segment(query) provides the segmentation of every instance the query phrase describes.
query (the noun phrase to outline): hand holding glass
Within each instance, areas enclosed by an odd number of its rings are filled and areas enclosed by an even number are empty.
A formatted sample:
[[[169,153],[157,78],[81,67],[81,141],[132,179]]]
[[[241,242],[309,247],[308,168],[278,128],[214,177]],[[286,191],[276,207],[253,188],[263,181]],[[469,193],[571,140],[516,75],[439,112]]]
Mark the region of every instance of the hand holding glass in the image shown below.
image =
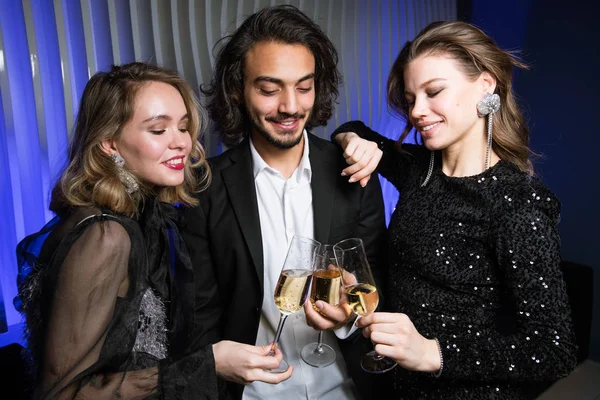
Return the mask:
[[[333,250],[333,246],[329,245],[322,245],[315,256],[315,265],[313,274],[310,299],[313,306],[316,310],[315,302],[319,300],[335,306],[339,304],[340,299],[341,281],[341,274],[337,264]],[[322,343],[322,339],[323,331],[319,331],[318,342],[309,343],[302,349],[301,356],[306,363],[314,367],[320,368],[325,367],[335,362],[336,356],[334,349],[329,345]]]
[[[288,250],[274,293],[274,300],[276,305],[280,312],[280,318],[276,334],[269,355],[274,355],[286,318],[290,315],[302,309],[308,295],[314,264],[314,258],[316,253],[320,247],[320,243],[314,240],[307,238],[298,236],[294,236],[291,241]],[[279,367],[271,372],[282,372],[288,369],[288,363],[283,359]]]
[[[344,292],[347,298],[347,302],[354,313],[361,316],[365,316],[374,312],[378,305],[379,299],[378,293],[367,258],[362,240],[357,238],[352,238],[341,241],[334,245],[334,253],[338,264],[342,270],[342,280],[344,287]],[[395,361],[387,357],[380,355],[374,351],[370,351],[361,359],[361,368],[367,372],[376,373],[383,373],[393,369],[396,365]]]

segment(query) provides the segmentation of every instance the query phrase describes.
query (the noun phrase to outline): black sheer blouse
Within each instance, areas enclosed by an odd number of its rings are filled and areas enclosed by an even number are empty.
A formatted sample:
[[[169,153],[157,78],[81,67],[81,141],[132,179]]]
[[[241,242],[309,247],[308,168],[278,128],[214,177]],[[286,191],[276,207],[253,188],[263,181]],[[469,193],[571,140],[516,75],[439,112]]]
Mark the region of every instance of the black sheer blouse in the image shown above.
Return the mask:
[[[171,206],[147,199],[142,217],[137,220],[102,210],[77,208],[51,221],[39,232],[24,239],[17,248],[20,267],[19,297],[26,322],[26,333],[34,383],[33,398],[116,398],[209,399],[218,398],[217,380],[211,345],[192,344],[192,336],[200,334],[194,331],[192,315],[193,299],[193,277],[190,265],[172,217]]]

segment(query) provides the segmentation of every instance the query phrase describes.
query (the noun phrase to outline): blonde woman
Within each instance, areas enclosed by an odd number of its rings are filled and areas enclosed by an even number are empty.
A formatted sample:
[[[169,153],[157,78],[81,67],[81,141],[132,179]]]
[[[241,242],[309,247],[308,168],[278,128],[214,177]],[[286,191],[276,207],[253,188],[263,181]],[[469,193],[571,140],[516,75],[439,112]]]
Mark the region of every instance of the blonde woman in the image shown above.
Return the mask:
[[[175,203],[195,204],[192,194],[209,184],[210,174],[198,137],[205,122],[190,86],[174,72],[142,63],[131,63],[92,76],[84,91],[70,148],[68,165],[52,192],[51,209],[57,216],[39,232],[24,239],[18,246],[20,268],[19,297],[26,320],[26,333],[34,380],[33,398],[116,398],[213,399],[226,394],[216,375],[249,377],[275,382],[287,379],[292,372],[266,376],[263,370],[278,366],[282,355],[266,356],[269,349],[219,341],[215,326],[220,310],[217,296],[195,297],[195,286],[214,284],[209,280],[197,281],[177,228]],[[195,311],[205,316],[201,323],[192,316]],[[192,171],[192,167],[201,172],[199,181]]]

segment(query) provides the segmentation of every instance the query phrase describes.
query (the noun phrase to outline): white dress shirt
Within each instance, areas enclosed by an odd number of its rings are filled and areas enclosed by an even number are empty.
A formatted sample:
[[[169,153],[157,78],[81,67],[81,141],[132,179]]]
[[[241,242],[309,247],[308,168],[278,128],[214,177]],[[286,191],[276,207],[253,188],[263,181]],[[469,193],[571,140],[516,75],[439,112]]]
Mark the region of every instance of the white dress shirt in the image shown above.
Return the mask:
[[[275,305],[273,294],[292,236],[298,235],[314,239],[314,227],[311,182],[312,173],[309,157],[308,134],[304,131],[304,150],[300,164],[288,180],[281,173],[267,165],[258,153],[250,139],[250,143],[258,205],[262,238],[264,262],[264,296],[256,344],[263,345],[273,342],[281,313]],[[335,335],[330,330],[323,333],[323,342],[329,344],[336,352],[336,362],[324,368],[315,368],[302,361],[300,355],[303,347],[307,344],[318,341],[318,332],[307,325],[304,309],[287,317],[280,339],[279,346],[285,360],[295,368],[291,378],[277,385],[255,382],[245,387],[243,394],[243,400],[258,399],[312,400],[317,399],[338,400],[357,399],[358,395],[354,384],[348,375]]]

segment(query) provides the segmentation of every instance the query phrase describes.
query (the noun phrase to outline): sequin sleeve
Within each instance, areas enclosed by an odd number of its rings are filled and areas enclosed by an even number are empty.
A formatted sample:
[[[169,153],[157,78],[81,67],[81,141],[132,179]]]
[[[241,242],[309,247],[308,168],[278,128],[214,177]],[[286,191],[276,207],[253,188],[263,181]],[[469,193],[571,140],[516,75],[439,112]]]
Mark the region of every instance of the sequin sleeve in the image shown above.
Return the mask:
[[[374,131],[368,127],[361,121],[349,121],[338,127],[331,136],[335,143],[334,137],[338,134],[345,132],[354,132],[362,138],[376,143],[383,153],[382,158],[377,168],[377,172],[393,184],[398,190],[402,190],[408,178],[412,175],[416,168],[421,167],[424,162],[427,163],[429,159],[424,160],[429,153],[422,146],[402,144],[402,152],[397,147],[396,142]]]
[[[479,332],[477,326],[469,326],[468,331],[461,335],[439,335],[444,361],[443,377],[450,379],[521,382],[551,382],[571,372],[576,364],[576,347],[571,323],[570,310],[560,266],[560,242],[557,227],[561,205],[551,192],[534,180],[523,190],[508,191],[501,203],[495,235],[495,249],[500,281],[509,307],[504,318],[498,318],[497,329]]]

